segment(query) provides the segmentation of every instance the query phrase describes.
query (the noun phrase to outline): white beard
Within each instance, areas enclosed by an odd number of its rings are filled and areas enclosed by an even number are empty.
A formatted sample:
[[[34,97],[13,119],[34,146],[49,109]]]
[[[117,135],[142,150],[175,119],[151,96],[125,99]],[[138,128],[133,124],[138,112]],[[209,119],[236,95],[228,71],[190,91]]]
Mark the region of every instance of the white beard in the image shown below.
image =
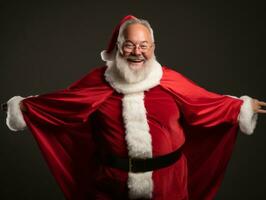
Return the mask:
[[[145,79],[150,73],[153,69],[154,64],[158,63],[157,62],[155,56],[154,56],[148,60],[146,60],[141,68],[137,69],[133,69],[127,61],[120,55],[119,51],[117,51],[115,58],[115,60],[110,63],[109,61],[108,64],[111,64],[114,69],[117,73],[118,76],[126,82],[129,83],[136,83],[141,81]]]

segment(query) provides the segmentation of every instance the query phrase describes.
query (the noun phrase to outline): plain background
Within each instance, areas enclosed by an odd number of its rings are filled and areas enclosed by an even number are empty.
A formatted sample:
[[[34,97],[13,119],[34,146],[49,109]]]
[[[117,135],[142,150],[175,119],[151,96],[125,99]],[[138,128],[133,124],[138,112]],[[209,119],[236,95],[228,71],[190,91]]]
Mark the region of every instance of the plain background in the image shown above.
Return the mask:
[[[188,1],[150,1],[146,0],[100,1],[81,3],[68,2],[60,3],[39,2],[31,3],[13,3],[9,1],[0,4],[1,27],[0,38],[0,86],[1,92],[0,101],[4,102],[14,95],[20,95],[25,96],[49,92],[67,87],[71,83],[85,75],[90,69],[104,64],[101,60],[99,55],[100,51],[106,48],[113,28],[121,18],[128,14],[149,20],[155,32],[156,48],[156,56],[161,64],[174,68],[208,90],[219,93],[240,96],[245,94],[266,101],[265,84],[265,7],[255,1],[228,3],[215,1],[195,3]],[[48,169],[32,136],[27,130],[14,135],[5,125],[5,113],[1,112],[0,117],[0,199],[5,200],[23,199],[28,200],[59,200],[64,198]],[[222,185],[217,196],[216,200],[229,199],[266,199],[266,193],[265,187],[266,177],[265,171],[266,165],[266,116],[260,116],[254,136],[245,136],[240,133]]]

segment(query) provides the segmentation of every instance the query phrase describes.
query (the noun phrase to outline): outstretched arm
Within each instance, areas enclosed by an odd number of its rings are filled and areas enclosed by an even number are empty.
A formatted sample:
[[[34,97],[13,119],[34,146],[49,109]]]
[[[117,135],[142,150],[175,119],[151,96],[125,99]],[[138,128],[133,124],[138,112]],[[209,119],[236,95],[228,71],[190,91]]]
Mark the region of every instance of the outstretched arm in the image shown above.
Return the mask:
[[[262,108],[266,103],[250,97],[245,95],[240,97],[240,98],[228,95],[222,95],[208,91],[187,78],[181,74],[167,68],[164,68],[164,73],[163,80],[161,80],[161,85],[167,90],[174,94],[177,98],[177,102],[183,114],[184,118],[190,125],[194,126],[209,127],[213,127],[219,124],[227,123],[228,124],[234,124],[238,123],[241,131],[245,134],[250,135],[254,132],[258,116],[258,113],[266,113],[266,110]]]

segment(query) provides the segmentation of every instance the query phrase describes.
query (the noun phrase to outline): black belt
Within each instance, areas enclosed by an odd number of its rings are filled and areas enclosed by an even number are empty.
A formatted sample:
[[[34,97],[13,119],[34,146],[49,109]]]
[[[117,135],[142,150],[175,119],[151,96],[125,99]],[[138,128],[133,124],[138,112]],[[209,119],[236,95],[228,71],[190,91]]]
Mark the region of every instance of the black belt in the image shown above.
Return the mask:
[[[118,157],[112,154],[110,156],[110,154],[106,156],[103,162],[103,164],[107,165],[107,166],[119,169],[129,172],[142,172],[151,171],[162,168],[166,167],[174,163],[179,159],[182,154],[182,153],[181,149],[177,149],[177,150],[168,154],[161,156],[150,158],[143,159],[133,158],[124,158]]]

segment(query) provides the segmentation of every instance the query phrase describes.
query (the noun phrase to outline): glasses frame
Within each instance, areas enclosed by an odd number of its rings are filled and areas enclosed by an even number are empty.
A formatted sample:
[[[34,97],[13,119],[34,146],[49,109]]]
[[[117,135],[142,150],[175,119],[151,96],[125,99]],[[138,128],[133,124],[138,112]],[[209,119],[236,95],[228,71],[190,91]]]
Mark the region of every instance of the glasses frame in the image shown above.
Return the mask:
[[[124,41],[123,43],[117,42],[117,45],[121,52],[131,53],[132,52],[137,48],[143,53],[145,53],[149,51],[154,45],[155,44],[154,42],[151,44],[147,45],[147,49],[142,49],[140,45],[143,43],[147,43],[146,41],[142,42],[136,44],[131,41]],[[126,49],[124,46],[126,42],[127,44],[127,42],[132,44],[133,46],[133,48],[131,49]]]

